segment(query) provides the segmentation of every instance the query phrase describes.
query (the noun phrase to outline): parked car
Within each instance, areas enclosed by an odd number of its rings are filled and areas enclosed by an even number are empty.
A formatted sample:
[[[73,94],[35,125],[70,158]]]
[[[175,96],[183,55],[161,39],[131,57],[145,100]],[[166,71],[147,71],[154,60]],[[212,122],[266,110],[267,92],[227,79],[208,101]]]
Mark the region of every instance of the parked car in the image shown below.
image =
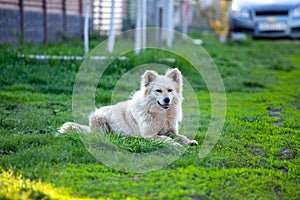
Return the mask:
[[[233,0],[229,12],[229,16],[230,32],[244,32],[249,34],[255,37],[284,37],[288,36],[294,38],[300,38],[300,0]]]

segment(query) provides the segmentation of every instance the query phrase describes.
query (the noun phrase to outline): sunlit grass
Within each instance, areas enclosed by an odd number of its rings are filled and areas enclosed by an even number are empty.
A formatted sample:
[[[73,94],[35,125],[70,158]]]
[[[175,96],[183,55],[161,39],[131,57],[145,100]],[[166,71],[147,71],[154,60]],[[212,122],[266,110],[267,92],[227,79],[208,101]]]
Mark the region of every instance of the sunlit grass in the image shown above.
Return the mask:
[[[62,199],[66,200],[73,199],[83,199],[77,197],[71,196],[69,192],[64,189],[60,189],[56,188],[52,185],[47,183],[43,183],[41,180],[37,181],[32,181],[23,177],[15,174],[11,171],[5,171],[0,168],[0,199],[22,200],[29,199]],[[88,198],[83,198],[86,199]]]

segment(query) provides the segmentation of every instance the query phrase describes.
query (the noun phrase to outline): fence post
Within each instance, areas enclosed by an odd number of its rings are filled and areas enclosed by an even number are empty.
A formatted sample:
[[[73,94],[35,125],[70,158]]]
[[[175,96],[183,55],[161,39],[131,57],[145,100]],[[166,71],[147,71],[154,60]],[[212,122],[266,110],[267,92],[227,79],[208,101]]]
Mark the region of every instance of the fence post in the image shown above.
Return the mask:
[[[67,32],[67,24],[66,9],[66,0],[63,0],[62,3],[63,18],[63,31],[65,35]]]
[[[23,43],[24,39],[24,2],[23,0],[19,0],[20,16],[20,42]]]
[[[83,37],[83,1],[85,0],[79,0],[79,22],[80,36]]]
[[[47,26],[47,7],[46,2],[47,4],[46,0],[43,0],[43,26],[44,38],[43,42],[46,43],[48,40],[48,35],[47,31],[48,33]]]

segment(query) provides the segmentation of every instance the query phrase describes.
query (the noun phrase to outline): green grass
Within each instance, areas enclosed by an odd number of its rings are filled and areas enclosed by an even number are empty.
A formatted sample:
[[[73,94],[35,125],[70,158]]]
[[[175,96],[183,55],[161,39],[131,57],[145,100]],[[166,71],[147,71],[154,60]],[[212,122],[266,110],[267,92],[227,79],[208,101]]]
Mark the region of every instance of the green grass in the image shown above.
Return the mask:
[[[203,159],[199,158],[198,152],[201,146],[191,147],[175,162],[159,170],[143,173],[121,172],[103,165],[90,154],[77,134],[58,135],[56,131],[59,126],[66,121],[72,121],[72,90],[76,75],[81,63],[77,61],[63,61],[53,60],[39,61],[26,58],[19,58],[18,54],[82,55],[82,43],[70,41],[66,43],[33,46],[29,45],[17,47],[0,46],[0,193],[0,199],[70,199],[74,198],[153,199],[300,199],[300,78],[300,45],[299,41],[268,40],[248,41],[241,43],[229,42],[221,45],[212,35],[191,34],[195,38],[200,38],[204,40],[203,46],[212,57],[222,75],[226,89],[227,103],[226,122],[221,136],[213,150]],[[195,91],[198,99],[200,112],[199,126],[195,139],[202,143],[209,124],[211,103],[209,94],[204,81],[193,70],[188,62],[167,52],[158,52],[149,50],[138,56],[128,52],[129,61],[116,61],[106,70],[96,92],[96,106],[110,104],[114,86],[123,74],[138,65],[149,62],[157,62],[162,57],[177,57],[176,63],[159,62],[180,69]],[[152,152],[158,149],[169,148],[166,144],[108,134],[103,136],[126,152],[138,154]],[[194,112],[188,107],[185,114]],[[92,46],[96,45],[98,41],[93,39]]]

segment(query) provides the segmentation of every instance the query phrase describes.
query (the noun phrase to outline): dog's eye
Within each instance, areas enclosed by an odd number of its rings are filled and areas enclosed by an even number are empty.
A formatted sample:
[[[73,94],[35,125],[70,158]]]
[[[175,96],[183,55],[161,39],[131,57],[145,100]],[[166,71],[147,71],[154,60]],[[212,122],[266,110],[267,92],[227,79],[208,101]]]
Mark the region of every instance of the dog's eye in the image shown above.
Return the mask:
[[[160,89],[156,89],[156,92],[161,93],[162,93],[162,90]]]
[[[174,90],[172,89],[168,89],[168,92],[172,92]]]

